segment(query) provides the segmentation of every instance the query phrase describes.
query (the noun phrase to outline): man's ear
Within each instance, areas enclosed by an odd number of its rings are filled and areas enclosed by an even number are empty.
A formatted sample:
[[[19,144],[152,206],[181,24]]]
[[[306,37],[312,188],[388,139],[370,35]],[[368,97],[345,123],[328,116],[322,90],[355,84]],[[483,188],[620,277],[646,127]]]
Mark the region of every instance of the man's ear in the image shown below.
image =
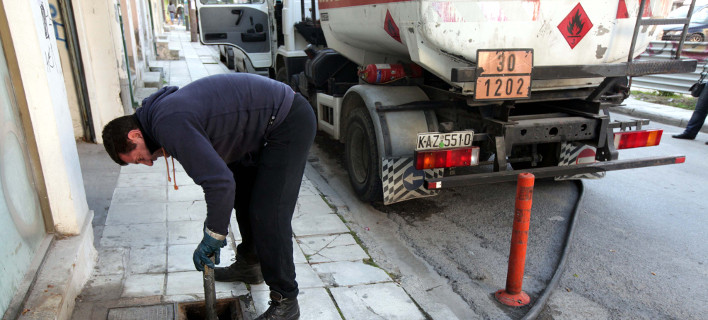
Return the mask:
[[[134,129],[128,132],[128,139],[132,141],[138,139],[142,139],[143,137],[142,132],[138,129]]]

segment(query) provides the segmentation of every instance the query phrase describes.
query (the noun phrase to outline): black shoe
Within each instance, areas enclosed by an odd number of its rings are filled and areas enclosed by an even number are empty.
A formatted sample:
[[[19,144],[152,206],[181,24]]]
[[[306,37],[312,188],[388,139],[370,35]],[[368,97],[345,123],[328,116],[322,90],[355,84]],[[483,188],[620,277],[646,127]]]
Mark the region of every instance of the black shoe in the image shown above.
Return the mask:
[[[297,297],[293,298],[283,298],[281,294],[271,290],[270,295],[271,302],[269,302],[270,306],[263,314],[259,316],[256,320],[298,320],[300,315]]]
[[[672,135],[673,138],[680,139],[692,140],[695,139],[695,136],[692,136],[687,133],[683,132],[685,133],[683,133],[676,135]]]
[[[240,281],[249,284],[258,284],[264,281],[259,263],[252,264],[248,264],[245,258],[237,255],[236,260],[233,264],[228,267],[216,267],[214,270],[215,281],[229,282]]]

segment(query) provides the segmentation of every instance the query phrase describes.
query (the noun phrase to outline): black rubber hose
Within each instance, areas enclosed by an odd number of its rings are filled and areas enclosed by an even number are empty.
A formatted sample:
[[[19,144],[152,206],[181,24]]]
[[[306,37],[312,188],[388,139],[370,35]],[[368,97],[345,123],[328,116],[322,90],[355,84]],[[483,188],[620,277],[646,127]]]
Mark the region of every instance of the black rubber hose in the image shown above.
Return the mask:
[[[584,186],[581,180],[575,180],[575,183],[578,189],[578,198],[573,211],[571,215],[561,256],[553,276],[543,292],[539,297],[533,306],[522,319],[525,320],[531,320],[536,319],[545,306],[548,299],[553,292],[564,272],[574,233],[579,209],[580,209],[584,194]]]

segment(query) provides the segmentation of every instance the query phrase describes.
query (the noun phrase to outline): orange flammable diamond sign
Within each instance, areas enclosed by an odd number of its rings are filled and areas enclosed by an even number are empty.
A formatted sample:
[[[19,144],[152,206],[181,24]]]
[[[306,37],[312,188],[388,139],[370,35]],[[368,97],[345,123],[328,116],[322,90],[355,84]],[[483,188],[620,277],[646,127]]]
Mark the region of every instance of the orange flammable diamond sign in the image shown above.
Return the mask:
[[[578,3],[558,26],[558,28],[572,49],[577,45],[593,26],[593,25],[580,3]]]

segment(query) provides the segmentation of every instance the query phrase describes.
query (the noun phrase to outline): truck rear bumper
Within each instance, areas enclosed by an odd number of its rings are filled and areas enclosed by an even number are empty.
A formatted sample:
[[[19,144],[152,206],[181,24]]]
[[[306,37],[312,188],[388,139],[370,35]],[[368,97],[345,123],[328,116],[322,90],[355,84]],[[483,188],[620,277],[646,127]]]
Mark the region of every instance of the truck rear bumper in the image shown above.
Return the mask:
[[[621,63],[594,65],[541,66],[534,66],[531,75],[532,80],[567,79],[604,77],[637,76],[664,73],[683,73],[695,71],[697,64],[697,60],[691,59],[683,59],[681,60],[659,61],[634,61],[630,63]],[[466,68],[453,68],[451,71],[451,82],[474,82],[481,73],[481,68],[471,67]]]
[[[607,161],[567,166],[563,166],[547,167],[523,170],[514,170],[477,174],[463,175],[429,179],[425,179],[424,184],[425,188],[431,190],[436,190],[447,188],[476,185],[514,181],[517,179],[518,174],[526,172],[531,173],[537,178],[546,178],[571,175],[599,173],[609,171],[664,165],[683,163],[686,157],[682,155],[681,156],[661,157],[655,157],[636,160],[634,159]]]

